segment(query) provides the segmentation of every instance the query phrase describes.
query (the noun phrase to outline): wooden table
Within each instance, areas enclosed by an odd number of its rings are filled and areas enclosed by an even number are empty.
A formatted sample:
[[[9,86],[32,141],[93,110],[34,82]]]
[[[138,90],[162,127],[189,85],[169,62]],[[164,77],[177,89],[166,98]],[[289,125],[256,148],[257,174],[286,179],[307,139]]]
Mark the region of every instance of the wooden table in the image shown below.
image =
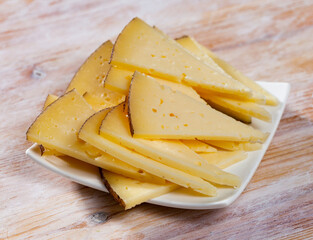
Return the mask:
[[[278,1],[265,1],[261,0],[243,1],[228,0],[218,1],[189,1],[185,0],[165,1],[96,1],[41,1],[37,0],[11,1],[0,1],[0,111],[0,239],[282,239],[304,239],[313,238],[313,107],[313,2],[292,0]],[[43,168],[25,156],[25,150],[32,144],[25,141],[25,132],[41,109],[47,93],[60,95],[83,60],[105,40],[114,38],[126,23],[135,16],[139,16],[151,24],[155,24],[174,38],[188,33],[255,80],[290,82],[291,91],[287,106],[275,137],[253,179],[239,199],[226,209],[199,211],[176,209],[145,204],[124,212],[108,194],[71,182]]]

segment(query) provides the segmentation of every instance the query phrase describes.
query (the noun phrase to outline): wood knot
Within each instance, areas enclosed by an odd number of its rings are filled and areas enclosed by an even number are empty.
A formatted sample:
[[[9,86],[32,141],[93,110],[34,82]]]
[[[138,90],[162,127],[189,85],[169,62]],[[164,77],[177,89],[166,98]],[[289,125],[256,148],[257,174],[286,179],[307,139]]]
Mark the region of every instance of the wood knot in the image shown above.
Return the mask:
[[[101,224],[106,222],[107,221],[108,221],[110,215],[108,213],[102,212],[99,212],[92,214],[90,217],[91,222],[95,224]]]
[[[32,78],[37,80],[42,79],[46,76],[46,73],[41,69],[35,66],[32,71],[31,75],[31,79]]]

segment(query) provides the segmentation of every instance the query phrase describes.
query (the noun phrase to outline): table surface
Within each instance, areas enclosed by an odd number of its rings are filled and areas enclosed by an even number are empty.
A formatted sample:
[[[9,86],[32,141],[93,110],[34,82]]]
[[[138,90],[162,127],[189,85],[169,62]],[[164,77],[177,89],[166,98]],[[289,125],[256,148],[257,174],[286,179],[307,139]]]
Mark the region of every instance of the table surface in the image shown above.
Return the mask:
[[[189,1],[185,0],[163,1],[103,1],[99,0],[85,1],[46,1],[32,0],[10,1],[0,1],[0,140],[0,239],[189,239],[301,239],[313,238],[313,113],[312,109],[313,77],[313,2],[292,0],[278,1],[253,0],[249,1],[224,0],[220,1]],[[230,206],[224,209],[200,211],[177,209],[144,204],[125,212],[108,194],[74,183],[43,168],[25,156],[25,151],[32,143],[25,141],[25,131],[40,112],[47,93],[61,95],[79,66],[89,54],[107,39],[114,39],[124,26],[136,15],[149,23],[156,25],[171,36],[191,35],[250,77],[255,80],[290,82],[291,89],[286,108],[276,134],[265,156],[252,180],[242,195]]]

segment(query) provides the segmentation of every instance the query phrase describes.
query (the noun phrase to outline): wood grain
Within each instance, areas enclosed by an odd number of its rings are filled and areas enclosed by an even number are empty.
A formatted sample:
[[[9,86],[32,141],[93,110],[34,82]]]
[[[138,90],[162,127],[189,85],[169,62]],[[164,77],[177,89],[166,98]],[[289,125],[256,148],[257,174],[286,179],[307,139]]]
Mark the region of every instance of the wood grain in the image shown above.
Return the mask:
[[[0,155],[0,239],[306,239],[313,238],[313,101],[312,97],[313,89],[313,2],[292,0],[280,1],[266,0],[237,1],[233,0],[211,1],[190,1],[184,0],[162,1],[102,1],[98,0],[86,1],[41,1],[37,0],[13,1],[0,1],[0,134],[1,138]],[[198,211],[175,209],[145,204],[125,212],[106,194],[69,181],[41,167],[26,157],[24,152],[32,144],[25,141],[25,131],[41,110],[45,98],[48,93],[61,94],[84,59],[105,40],[114,38],[126,23],[135,16],[139,16],[151,24],[155,24],[174,38],[186,34],[191,35],[255,80],[290,82],[291,92],[286,109],[276,135],[253,179],[239,199],[228,208],[211,211]]]

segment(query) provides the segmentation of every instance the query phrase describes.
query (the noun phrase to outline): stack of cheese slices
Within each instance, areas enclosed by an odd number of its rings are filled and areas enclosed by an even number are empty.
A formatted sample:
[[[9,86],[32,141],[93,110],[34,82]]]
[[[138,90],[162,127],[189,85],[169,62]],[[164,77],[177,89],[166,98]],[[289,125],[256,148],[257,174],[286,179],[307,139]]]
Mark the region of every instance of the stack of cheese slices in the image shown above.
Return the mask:
[[[136,17],[121,32],[114,45],[109,41],[105,42],[88,58],[75,75],[63,96],[58,97],[53,95],[47,97],[43,111],[36,119],[27,132],[27,139],[41,145],[43,155],[66,155],[99,167],[106,186],[115,199],[127,209],[153,198],[172,191],[180,187],[187,188],[207,196],[216,196],[219,186],[239,187],[240,177],[222,170],[225,168],[246,158],[247,152],[260,149],[268,134],[248,125],[252,117],[271,122],[271,115],[264,109],[263,105],[278,105],[277,99],[258,85],[191,38],[187,36],[174,40],[155,27],[151,27]]]

